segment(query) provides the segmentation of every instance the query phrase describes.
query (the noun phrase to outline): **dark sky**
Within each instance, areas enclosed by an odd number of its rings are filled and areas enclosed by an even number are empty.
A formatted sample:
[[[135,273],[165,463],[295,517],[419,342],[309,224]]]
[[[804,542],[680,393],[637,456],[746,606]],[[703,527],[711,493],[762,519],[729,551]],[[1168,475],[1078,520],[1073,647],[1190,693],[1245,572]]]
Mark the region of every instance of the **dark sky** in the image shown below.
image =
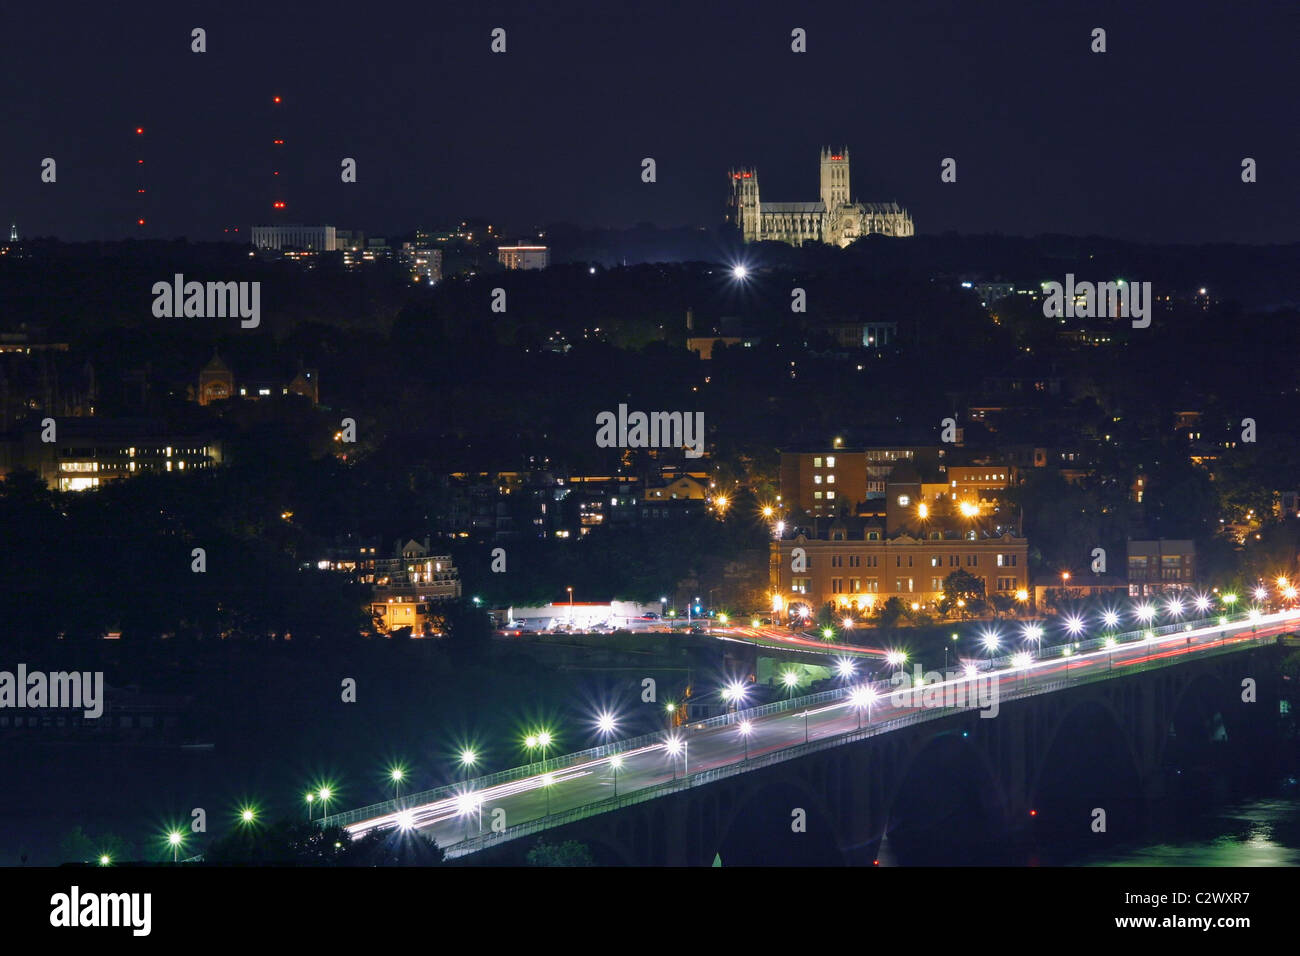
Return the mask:
[[[1295,241],[1300,210],[1295,51],[1300,6],[1292,2],[865,2],[600,2],[334,3],[146,2],[96,4],[10,3],[0,8],[0,51],[6,81],[0,99],[0,216],[25,234],[81,239],[135,235],[221,238],[223,228],[272,221],[271,138],[283,136],[284,222],[324,222],[383,235],[480,214],[506,227],[561,221],[597,226],[716,224],[722,216],[728,165],[755,164],[766,200],[816,200],[819,146],[848,144],[856,199],[900,201],[912,211],[919,232],[1098,234],[1145,241]],[[1258,160],[1259,183],[1243,185],[1239,165],[1245,155]],[[58,183],[40,183],[40,162],[48,155],[58,162]],[[958,159],[958,183],[940,183],[940,159]],[[1109,53],[1090,53],[1090,31],[1106,27]],[[490,54],[490,30],[505,27],[509,52]],[[190,29],[207,29],[208,53],[190,53]],[[789,52],[793,27],[807,29],[809,53]],[[339,162],[357,158],[358,183],[340,183]],[[640,160],[657,159],[658,183],[640,182]],[[136,156],[146,157],[145,199],[136,196]]]

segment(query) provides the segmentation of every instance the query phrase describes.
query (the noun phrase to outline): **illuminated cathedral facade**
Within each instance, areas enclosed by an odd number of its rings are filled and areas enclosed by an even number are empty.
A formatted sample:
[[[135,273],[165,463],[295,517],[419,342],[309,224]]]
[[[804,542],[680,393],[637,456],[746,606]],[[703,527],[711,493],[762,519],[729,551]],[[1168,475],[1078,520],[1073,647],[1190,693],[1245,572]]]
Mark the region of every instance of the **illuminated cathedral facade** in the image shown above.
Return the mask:
[[[913,236],[915,230],[911,215],[895,202],[879,203],[855,202],[851,200],[849,150],[826,147],[820,151],[821,200],[814,202],[765,202],[760,200],[758,175],[753,166],[729,170],[728,221],[736,226],[745,242],[778,241],[798,246],[810,242],[828,243],[844,247],[863,235],[874,233],[891,236]]]

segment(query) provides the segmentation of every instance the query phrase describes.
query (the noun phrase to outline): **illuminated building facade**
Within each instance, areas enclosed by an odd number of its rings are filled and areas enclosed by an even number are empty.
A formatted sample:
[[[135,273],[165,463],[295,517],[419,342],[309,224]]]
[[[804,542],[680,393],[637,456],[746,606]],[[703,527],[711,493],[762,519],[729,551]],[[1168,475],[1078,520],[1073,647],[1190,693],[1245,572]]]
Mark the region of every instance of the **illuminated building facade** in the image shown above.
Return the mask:
[[[874,233],[902,237],[915,235],[915,228],[910,214],[896,203],[855,202],[850,199],[850,159],[848,149],[824,147],[820,155],[821,199],[815,202],[765,202],[760,199],[758,175],[753,166],[729,170],[728,221],[735,225],[745,242],[778,241],[798,246],[812,241],[845,247],[862,236]]]

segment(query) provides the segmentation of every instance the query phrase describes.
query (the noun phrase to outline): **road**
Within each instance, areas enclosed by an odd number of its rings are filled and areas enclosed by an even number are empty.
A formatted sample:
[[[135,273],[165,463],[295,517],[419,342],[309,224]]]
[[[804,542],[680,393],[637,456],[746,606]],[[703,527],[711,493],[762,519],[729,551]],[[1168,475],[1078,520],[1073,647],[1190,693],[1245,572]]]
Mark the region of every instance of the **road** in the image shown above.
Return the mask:
[[[884,681],[873,686],[878,697],[869,704],[862,695],[851,703],[847,686],[843,698],[746,720],[747,734],[735,723],[701,728],[699,724],[677,729],[652,742],[617,754],[582,759],[546,775],[520,767],[520,778],[487,785],[471,779],[453,796],[346,823],[354,838],[376,828],[417,828],[453,852],[457,843],[491,829],[514,826],[674,780],[683,775],[728,766],[739,768],[749,760],[799,745],[871,727],[930,708],[942,708],[944,695],[961,690],[971,698],[981,689],[980,704],[1000,700],[1012,692],[1029,692],[1063,678],[1075,680],[1105,671],[1120,677],[1127,669],[1153,661],[1168,661],[1293,630],[1300,613],[1293,610],[1221,626],[1217,623],[1146,640],[1135,639],[1110,648],[1084,649],[1066,656],[1061,645],[1044,648],[1039,658],[1010,665],[1007,659],[962,662],[977,682],[960,677],[926,685],[925,695],[902,693]],[[553,758],[546,766],[554,767],[564,758]]]

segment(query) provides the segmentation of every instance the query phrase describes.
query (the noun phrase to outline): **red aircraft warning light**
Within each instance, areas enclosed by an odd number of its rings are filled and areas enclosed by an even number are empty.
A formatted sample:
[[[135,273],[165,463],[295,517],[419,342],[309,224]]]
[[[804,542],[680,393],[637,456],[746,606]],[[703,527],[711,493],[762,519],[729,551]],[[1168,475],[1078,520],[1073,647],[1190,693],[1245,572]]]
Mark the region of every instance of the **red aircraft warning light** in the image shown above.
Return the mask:
[[[277,201],[273,203],[273,208],[280,209],[285,208],[285,203],[282,201]]]
[[[144,131],[142,127],[137,127],[135,131],[137,135],[142,135]]]
[[[145,219],[140,217],[137,221],[138,226],[139,225],[144,225],[145,223]]]
[[[281,97],[277,95],[273,97],[273,101],[275,104],[279,104],[282,102]]]

